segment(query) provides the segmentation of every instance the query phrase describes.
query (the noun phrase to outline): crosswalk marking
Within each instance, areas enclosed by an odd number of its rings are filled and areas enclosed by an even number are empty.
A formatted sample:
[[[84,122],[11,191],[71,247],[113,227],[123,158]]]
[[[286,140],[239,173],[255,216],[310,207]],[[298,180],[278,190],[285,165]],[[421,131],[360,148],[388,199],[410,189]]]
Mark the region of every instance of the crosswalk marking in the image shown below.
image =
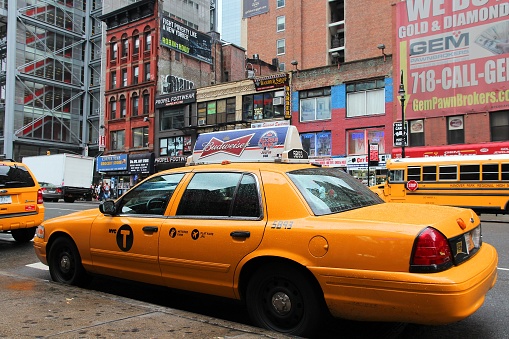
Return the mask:
[[[41,270],[47,270],[45,271],[49,270],[49,267],[41,263],[35,263],[31,264],[28,264],[25,266]]]

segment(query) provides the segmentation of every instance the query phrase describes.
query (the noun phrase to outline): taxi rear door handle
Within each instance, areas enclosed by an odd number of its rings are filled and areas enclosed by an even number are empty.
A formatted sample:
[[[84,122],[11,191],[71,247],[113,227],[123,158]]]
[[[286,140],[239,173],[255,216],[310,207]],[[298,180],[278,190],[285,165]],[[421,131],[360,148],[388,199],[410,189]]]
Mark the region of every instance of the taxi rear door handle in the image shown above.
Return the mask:
[[[230,234],[231,237],[238,238],[246,238],[250,237],[250,232],[248,231],[232,231]]]
[[[154,226],[145,226],[141,229],[145,232],[156,232],[158,231],[158,227]]]

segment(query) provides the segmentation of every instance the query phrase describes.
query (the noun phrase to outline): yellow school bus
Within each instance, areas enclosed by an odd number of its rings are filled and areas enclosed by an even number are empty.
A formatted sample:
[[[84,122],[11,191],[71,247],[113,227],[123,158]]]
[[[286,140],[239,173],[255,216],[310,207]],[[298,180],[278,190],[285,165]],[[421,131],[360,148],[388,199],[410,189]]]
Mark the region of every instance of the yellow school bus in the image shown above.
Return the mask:
[[[418,203],[438,205],[446,205],[470,208],[479,213],[496,213],[505,214],[509,213],[509,154],[492,155],[454,156],[392,159],[387,163],[387,179],[384,184],[371,187],[371,189],[387,202],[395,202]]]

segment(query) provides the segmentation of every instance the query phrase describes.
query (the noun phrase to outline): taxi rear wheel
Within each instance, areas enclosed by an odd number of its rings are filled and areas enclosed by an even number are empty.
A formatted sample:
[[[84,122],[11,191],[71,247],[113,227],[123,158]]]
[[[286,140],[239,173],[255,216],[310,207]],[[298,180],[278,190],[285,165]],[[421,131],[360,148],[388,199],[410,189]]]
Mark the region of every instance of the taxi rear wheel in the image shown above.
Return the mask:
[[[308,276],[299,270],[286,266],[278,266],[267,269],[263,268],[258,271],[249,282],[246,293],[246,301],[249,313],[252,319],[258,326],[278,332],[300,336],[307,336],[314,332],[322,323],[325,314],[323,297],[310,281]]]
[[[83,267],[81,262],[81,258],[78,250],[73,241],[65,237],[62,237],[55,240],[50,250],[48,263],[49,265],[49,269],[52,280],[62,283],[71,285],[84,286],[90,281],[90,278]]]
[[[18,242],[24,243],[28,242],[34,238],[36,230],[36,227],[32,227],[30,228],[23,228],[12,230],[11,233],[12,237]]]

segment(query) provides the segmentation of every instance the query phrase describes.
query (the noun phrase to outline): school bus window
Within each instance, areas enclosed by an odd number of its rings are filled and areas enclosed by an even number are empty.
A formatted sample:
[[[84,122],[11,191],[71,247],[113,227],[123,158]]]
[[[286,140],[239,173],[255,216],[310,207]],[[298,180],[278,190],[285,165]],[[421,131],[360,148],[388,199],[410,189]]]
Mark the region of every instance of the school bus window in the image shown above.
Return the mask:
[[[393,170],[388,172],[388,178],[389,182],[404,182],[404,170]]]
[[[499,178],[498,174],[499,172],[498,168],[498,164],[483,164],[482,167],[482,180],[498,180]]]
[[[457,180],[457,166],[440,166],[439,169],[439,180]]]
[[[473,164],[469,165],[460,165],[460,179],[461,181],[465,180],[466,181],[476,181],[480,180],[480,165],[476,165]]]
[[[502,164],[501,167],[501,180],[509,180],[509,164]]]
[[[423,181],[436,181],[436,166],[423,166]]]
[[[410,180],[420,181],[421,179],[421,167],[410,167],[409,165],[408,170],[407,179]]]

